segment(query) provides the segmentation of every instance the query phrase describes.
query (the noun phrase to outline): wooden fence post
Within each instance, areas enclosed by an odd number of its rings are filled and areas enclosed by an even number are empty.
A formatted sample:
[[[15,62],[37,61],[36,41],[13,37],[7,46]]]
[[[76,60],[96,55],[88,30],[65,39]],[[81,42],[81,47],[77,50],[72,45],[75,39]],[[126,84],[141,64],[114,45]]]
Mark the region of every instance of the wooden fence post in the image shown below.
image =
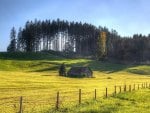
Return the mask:
[[[131,85],[129,85],[129,92],[131,92]]]
[[[58,111],[59,107],[59,91],[57,92],[56,103],[56,108]]]
[[[79,104],[81,104],[81,89],[79,89]]]
[[[121,92],[121,86],[119,87],[120,89],[120,94]]]
[[[106,99],[108,96],[108,92],[106,87]]]
[[[97,90],[95,88],[95,96],[94,97],[96,101],[97,98]]]
[[[126,83],[124,86],[124,92],[126,92]]]
[[[115,89],[114,93],[116,96],[117,91],[116,90],[116,86],[114,86],[114,91]]]
[[[19,113],[23,113],[23,106],[22,108],[23,103],[22,105],[23,99],[21,95],[20,100],[20,102]]]
[[[138,91],[139,89],[139,83],[138,85]]]

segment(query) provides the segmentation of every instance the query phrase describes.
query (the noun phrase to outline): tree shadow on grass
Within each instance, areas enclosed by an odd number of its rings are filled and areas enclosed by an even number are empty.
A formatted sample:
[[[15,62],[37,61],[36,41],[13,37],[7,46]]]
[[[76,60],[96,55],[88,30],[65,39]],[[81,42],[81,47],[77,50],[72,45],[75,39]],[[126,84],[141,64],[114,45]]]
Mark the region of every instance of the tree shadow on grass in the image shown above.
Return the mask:
[[[86,66],[90,67],[93,71],[98,71],[103,72],[108,74],[113,73],[124,70],[125,69],[136,66],[134,65],[130,65],[120,64],[105,62],[93,60],[81,61],[81,63],[79,58],[79,61],[76,63],[72,63],[68,62],[72,60],[70,59],[59,59],[55,58],[53,59],[54,58],[50,59],[47,61],[41,61],[30,66],[32,67],[30,68],[39,67],[41,66],[41,69],[34,70],[34,72],[40,72],[49,71],[53,71],[51,70],[55,71],[59,69],[59,67],[63,61],[67,63],[65,64],[67,68],[69,68],[73,66]],[[53,62],[55,61],[61,61],[59,62]],[[36,60],[35,58],[34,60]]]
[[[124,70],[125,69],[129,68],[134,66],[135,65],[130,65],[118,64],[106,62],[97,61],[93,60],[88,60],[90,61],[85,61],[74,63],[69,63],[69,62],[65,64],[67,69],[71,68],[73,66],[85,66],[90,67],[93,71],[97,71],[106,73],[108,74],[113,73]],[[52,71],[57,71],[59,70],[59,66],[60,66],[62,62],[58,63],[60,62],[47,61],[49,62],[43,61],[45,62],[41,62],[37,64],[32,65],[33,67],[36,66],[41,66],[47,64],[45,65],[50,66],[42,69],[36,70],[33,71],[37,72]]]
[[[35,67],[45,65],[57,65],[57,66],[61,64],[57,62],[47,61],[48,62],[44,61],[41,61],[43,62],[39,62],[35,64],[32,64],[31,67]]]
[[[26,61],[43,60],[47,60],[47,63],[46,61],[35,63],[29,66],[32,68],[37,67],[43,66],[43,69],[35,70],[34,70],[35,72],[50,71],[54,69],[54,70],[59,69],[56,67],[59,67],[64,60],[68,60],[66,59],[64,59],[64,57],[52,54],[50,53],[52,52],[36,52],[38,53],[30,52],[18,52],[14,53],[0,52],[0,60],[15,60]],[[112,63],[96,61],[92,60],[90,60],[86,62],[80,62],[68,64],[66,62],[66,66],[70,68],[70,67],[75,66],[86,66],[90,67],[93,71],[97,71],[104,72],[110,74],[108,73],[113,73],[129,68],[136,66],[138,65],[134,65],[128,64],[130,65],[120,64]],[[142,69],[144,70],[138,69],[128,69],[130,70],[126,70],[130,73],[142,75],[150,75],[150,73],[149,69]],[[60,61],[60,63],[56,62],[52,62],[55,61]],[[51,67],[46,67],[46,66],[50,66]],[[67,59],[70,60],[72,59]],[[45,67],[47,68],[44,68]]]
[[[140,75],[145,75],[150,76],[150,70],[148,69],[128,69],[127,71],[131,73],[137,74]]]
[[[50,71],[54,71],[58,70],[58,66],[52,66],[54,67],[45,68],[33,71],[36,72],[45,72]]]
[[[128,64],[130,65],[124,64],[120,64],[114,63],[104,62],[92,60],[88,60],[90,61],[86,61],[74,63],[69,63],[69,62],[65,64],[68,71],[71,67],[76,66],[85,66],[89,67],[94,71],[102,72],[108,74],[114,73],[117,72],[124,70],[130,73],[141,75],[145,75],[149,76],[150,75],[150,71],[148,70],[132,69],[132,68],[137,66],[138,65]],[[63,62],[58,63],[60,62],[47,61],[47,62],[45,61],[43,62],[41,62],[37,64],[31,65],[31,68],[35,66],[36,68],[36,66],[40,67],[41,65],[41,68],[36,70],[31,71],[33,72],[44,72],[57,71],[58,73],[59,68],[62,63]],[[47,65],[45,66],[42,68],[42,65],[45,65]],[[45,67],[47,66],[49,67]]]
[[[93,71],[97,71],[104,72],[108,73],[108,74],[117,72],[131,67],[134,65],[130,65],[118,64],[106,62],[96,61],[93,60],[91,61],[86,62],[74,63],[67,66],[86,66],[90,67]]]

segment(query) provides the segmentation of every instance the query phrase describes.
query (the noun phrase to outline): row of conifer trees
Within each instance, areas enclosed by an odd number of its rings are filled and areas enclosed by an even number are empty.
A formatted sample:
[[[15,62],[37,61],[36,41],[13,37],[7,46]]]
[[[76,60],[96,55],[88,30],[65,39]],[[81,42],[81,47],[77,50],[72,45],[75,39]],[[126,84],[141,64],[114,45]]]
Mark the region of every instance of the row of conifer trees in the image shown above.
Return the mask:
[[[35,52],[45,50],[49,50],[53,49],[54,51],[58,51],[61,44],[56,40],[58,40],[60,36],[64,38],[63,43],[65,47],[62,51],[65,51],[74,52],[79,55],[90,56],[94,56],[100,59],[102,58],[114,60],[125,61],[133,61],[135,62],[150,61],[150,35],[146,36],[140,34],[136,34],[131,37],[123,37],[119,36],[117,32],[114,30],[109,30],[105,27],[100,27],[102,26],[97,27],[91,24],[79,22],[73,22],[75,21],[70,22],[63,20],[58,19],[56,20],[47,20],[43,21],[34,19],[36,20],[32,21],[27,21],[24,27],[19,29],[17,36],[16,35],[16,31],[14,27],[12,29],[10,35],[11,40],[9,45],[7,49],[10,52],[20,51],[23,52]],[[100,34],[105,31],[106,37],[106,42],[101,40],[103,35]],[[102,46],[102,45],[106,45],[107,46]],[[101,51],[105,50],[105,52]]]

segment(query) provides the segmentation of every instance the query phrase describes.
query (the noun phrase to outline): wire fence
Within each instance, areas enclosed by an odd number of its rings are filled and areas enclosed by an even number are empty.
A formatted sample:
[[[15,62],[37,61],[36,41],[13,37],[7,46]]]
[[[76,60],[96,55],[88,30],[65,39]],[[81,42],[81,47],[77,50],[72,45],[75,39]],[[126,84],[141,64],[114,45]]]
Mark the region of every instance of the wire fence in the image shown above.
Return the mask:
[[[50,94],[49,96],[43,95],[38,95],[32,96],[32,98],[28,96],[12,97],[4,98],[0,98],[0,109],[1,113],[35,113],[38,111],[43,111],[46,109],[54,109],[59,110],[57,109],[63,108],[69,106],[79,105],[87,101],[92,99],[96,100],[99,98],[107,98],[110,96],[115,95],[119,93],[131,92],[137,90],[144,88],[150,88],[150,83],[142,83],[138,84],[132,84],[126,85],[128,84],[120,85],[116,85],[112,87],[107,87],[91,89],[88,89],[88,91],[85,89],[74,90],[66,91],[59,91],[55,93],[57,94]]]

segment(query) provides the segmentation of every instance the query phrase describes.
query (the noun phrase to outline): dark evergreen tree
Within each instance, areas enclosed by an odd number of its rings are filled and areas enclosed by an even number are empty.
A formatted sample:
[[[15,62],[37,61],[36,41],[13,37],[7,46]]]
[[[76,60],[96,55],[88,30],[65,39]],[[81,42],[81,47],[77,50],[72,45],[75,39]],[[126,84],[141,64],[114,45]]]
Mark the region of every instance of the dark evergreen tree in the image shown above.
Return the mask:
[[[59,69],[59,76],[66,76],[66,68],[64,63],[62,64],[61,65]]]
[[[18,32],[17,39],[17,51],[22,51],[23,49],[22,44],[23,46],[22,41],[22,28],[20,27]]]
[[[8,47],[7,46],[7,51],[10,52],[15,52],[16,50],[16,31],[14,26],[11,30],[10,35],[10,43]]]
[[[107,36],[106,42],[106,46],[105,50],[108,53],[104,55],[110,60],[127,61],[142,62],[149,61],[150,59],[150,35],[146,36],[136,34],[132,37],[123,37],[119,36],[117,32],[114,30],[110,31],[105,27],[100,27],[102,26],[97,27],[93,25],[87,23],[77,22],[70,22],[58,19],[56,20],[49,20],[41,21],[36,19],[33,21],[27,21],[24,27],[25,28],[19,29],[18,33],[17,42],[16,41],[16,33],[15,28],[12,29],[10,35],[11,33],[11,40],[7,50],[12,52],[16,51],[16,44],[17,46],[17,51],[32,52],[40,51],[44,50],[49,51],[47,50],[62,51],[67,50],[69,54],[73,52],[81,56],[96,56],[98,52],[98,47],[102,45],[102,44],[96,42],[100,41],[98,39],[100,32],[106,32]],[[101,57],[102,53],[99,52]]]

